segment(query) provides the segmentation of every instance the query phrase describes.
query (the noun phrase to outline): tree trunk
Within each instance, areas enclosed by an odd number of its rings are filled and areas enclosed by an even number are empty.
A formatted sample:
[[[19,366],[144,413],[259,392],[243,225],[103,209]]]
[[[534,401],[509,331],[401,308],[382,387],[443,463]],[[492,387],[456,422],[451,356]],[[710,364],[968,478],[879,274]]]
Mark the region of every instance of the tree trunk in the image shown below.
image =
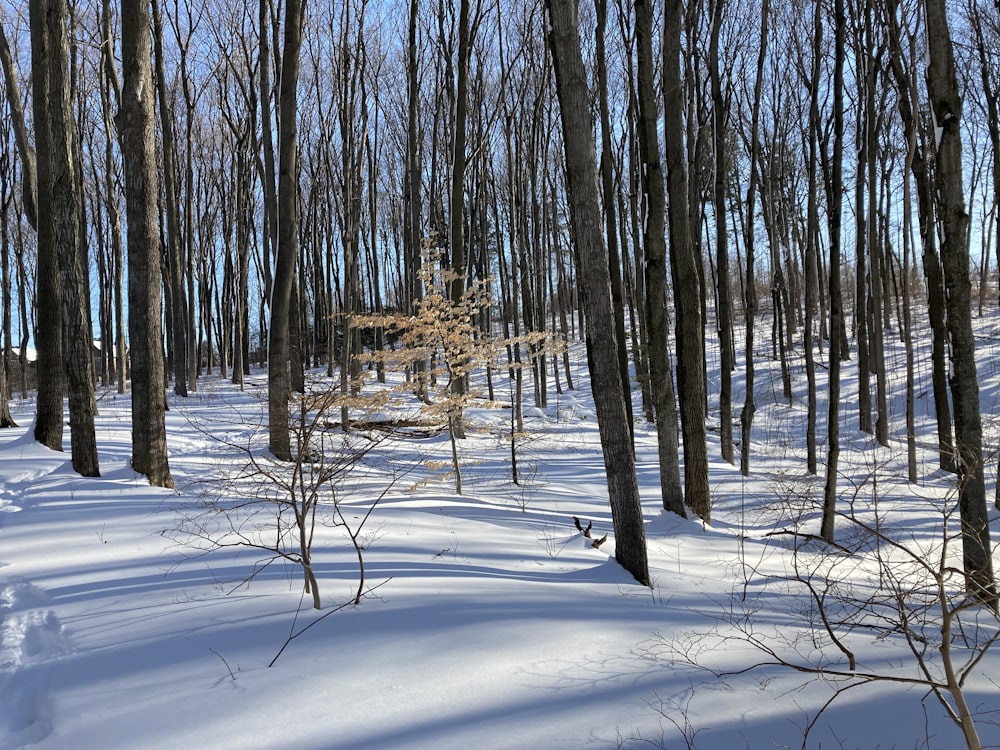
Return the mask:
[[[62,319],[60,310],[61,286],[53,226],[53,208],[51,204],[51,173],[50,158],[38,158],[36,179],[38,204],[36,281],[37,317],[35,342],[37,353],[37,394],[34,439],[52,450],[62,451],[63,423],[63,401],[65,386]],[[34,123],[48,122],[48,58],[50,53],[46,22],[48,0],[33,0],[29,5],[32,55],[32,98]],[[36,153],[48,154],[50,150],[47,127],[35,127]]]
[[[631,392],[625,332],[625,305],[621,263],[617,236],[616,197],[613,174],[612,130],[608,98],[607,63],[605,47],[605,34],[607,23],[607,0],[598,0],[596,5],[597,15],[596,38],[598,90],[601,131],[601,143],[600,168],[606,240],[609,258],[612,300],[618,346],[619,366],[624,389],[627,394]],[[630,394],[625,400],[631,426],[634,419]],[[679,489],[679,472],[678,468],[677,484]]]
[[[932,105],[937,141],[935,185],[942,230],[941,254],[945,285],[948,328],[952,366],[950,377],[959,475],[959,506],[962,524],[963,551],[967,590],[970,595],[997,607],[986,499],[982,450],[982,430],[972,317],[968,241],[969,217],[965,210],[962,175],[962,145],[960,128],[962,109],[944,0],[925,0],[929,62],[926,75],[929,98]]]
[[[844,0],[834,0],[834,15],[833,146],[833,152],[829,162],[829,177],[827,181],[827,205],[834,207],[828,214],[830,242],[829,268],[830,324],[827,430],[827,455],[821,535],[828,542],[833,542],[835,527],[837,487],[840,448],[839,427],[841,383],[840,379],[843,318],[843,307],[841,285],[841,244],[843,184],[842,174],[844,121],[843,100],[846,23],[844,13]],[[821,22],[817,22],[814,54],[821,54]],[[821,10],[817,6],[816,15],[819,20]]]
[[[297,87],[301,42],[302,0],[287,0],[285,8],[283,54],[279,93],[278,180],[277,195],[278,225],[275,266],[271,303],[271,317],[269,333],[268,384],[269,448],[277,459],[292,461],[289,428],[289,401],[291,393],[290,345],[289,336],[290,310],[298,249],[297,225],[298,205],[297,174]]]
[[[64,352],[69,393],[72,468],[84,476],[100,476],[94,422],[96,410],[93,337],[90,325],[89,269],[84,266],[85,250],[82,242],[80,215],[82,207],[77,173],[69,74],[69,40],[68,31],[69,11],[66,0],[50,0],[47,7],[48,71],[47,131],[52,225],[60,273]]]
[[[661,493],[664,508],[681,516],[686,516],[679,466],[679,445],[676,402],[670,370],[670,359],[667,347],[667,263],[664,219],[666,210],[663,173],[660,159],[656,120],[658,111],[654,86],[654,69],[652,35],[652,10],[647,0],[636,0],[634,8],[637,51],[637,66],[639,110],[638,135],[642,168],[642,186],[647,202],[647,213],[643,235],[646,263],[646,319],[648,331],[650,374],[657,430]]]
[[[716,234],[717,294],[717,328],[719,339],[720,363],[720,390],[719,399],[720,443],[722,459],[734,464],[735,456],[733,440],[732,397],[733,345],[731,284],[729,266],[728,229],[726,218],[726,190],[728,159],[726,148],[728,117],[728,101],[723,91],[719,65],[719,37],[725,9],[725,0],[714,0],[712,11],[712,22],[709,57],[713,112],[714,160],[714,210]]]
[[[172,112],[169,101],[163,61],[162,38],[162,24],[159,7],[159,0],[151,0],[156,87],[158,98],[163,164],[163,189],[166,226],[167,264],[168,262],[172,329],[170,333],[172,342],[174,389],[176,395],[184,397],[188,395],[187,383],[188,365],[187,337],[188,313],[185,284],[178,197],[175,146]]]
[[[759,129],[759,119],[769,31],[770,1],[763,0],[761,6],[760,42],[757,59],[751,118],[750,155],[750,173],[746,204],[747,217],[744,228],[746,255],[746,270],[744,283],[745,347],[745,398],[741,413],[741,450],[740,469],[743,476],[749,476],[753,419],[756,411],[754,388],[755,384],[754,340],[757,306],[755,256],[755,211],[758,179],[758,172],[754,166],[758,158],[760,148]]]
[[[19,157],[21,161],[22,210],[31,227],[37,230],[36,153],[30,144],[18,82],[9,45],[2,25],[0,25],[0,65],[2,65],[6,94]]]
[[[947,379],[947,329],[942,271],[937,250],[937,235],[934,200],[928,160],[918,136],[922,134],[915,107],[919,100],[912,68],[916,59],[916,39],[910,34],[908,56],[903,49],[902,31],[896,18],[897,0],[892,0],[885,15],[893,51],[889,58],[898,93],[897,104],[908,141],[912,139],[915,145],[909,162],[917,193],[918,220],[922,247],[922,263],[927,284],[928,315],[932,333],[932,380],[938,441],[939,466],[944,470],[955,471],[952,428]],[[903,61],[907,59],[911,62],[904,68]]]
[[[161,289],[157,170],[151,60],[150,14],[148,0],[122,0],[122,101],[118,118],[125,172],[128,258],[128,280],[129,337],[131,345],[132,397],[132,467],[147,476],[153,486],[173,487],[168,463],[165,424],[166,398],[162,348],[163,334],[161,323]]]
[[[805,277],[805,309],[803,343],[807,380],[807,470],[814,476],[817,472],[816,422],[817,418],[816,370],[814,348],[813,319],[819,282],[818,263],[818,248],[820,231],[818,183],[819,143],[822,126],[819,107],[821,62],[822,20],[817,2],[815,17],[815,31],[817,41],[814,46],[809,85],[808,163],[807,231],[804,267]]]
[[[592,386],[602,443],[614,529],[616,560],[643,585],[650,586],[644,528],[627,413],[619,370],[611,304],[607,254],[603,242],[596,156],[591,123],[588,83],[582,56],[575,0],[546,0],[550,18],[549,41],[555,65],[557,94],[559,99],[563,131],[571,232],[577,249],[579,281],[587,322],[587,339]]]
[[[664,20],[663,65],[664,133],[666,145],[667,184],[669,199],[669,222],[676,322],[677,356],[677,385],[683,436],[685,501],[704,522],[711,521],[711,500],[709,492],[707,449],[705,365],[703,354],[704,329],[702,319],[700,264],[691,233],[683,116],[684,109],[683,90],[680,72],[682,0],[667,0]]]

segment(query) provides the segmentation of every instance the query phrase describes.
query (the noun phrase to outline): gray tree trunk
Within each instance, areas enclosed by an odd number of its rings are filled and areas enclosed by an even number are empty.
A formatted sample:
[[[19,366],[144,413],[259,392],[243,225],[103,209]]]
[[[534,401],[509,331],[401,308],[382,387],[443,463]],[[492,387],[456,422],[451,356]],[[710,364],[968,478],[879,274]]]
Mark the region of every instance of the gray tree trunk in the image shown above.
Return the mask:
[[[80,214],[82,207],[77,173],[69,73],[68,6],[66,0],[50,0],[46,13],[46,29],[48,37],[48,96],[45,125],[47,129],[52,224],[61,281],[61,305],[64,339],[64,353],[68,385],[71,458],[74,470],[85,476],[98,476],[100,472],[94,424],[96,409],[93,337],[90,325],[89,275],[84,263],[86,254],[82,244]]]
[[[122,0],[122,101],[117,123],[121,138],[125,177],[128,260],[128,294],[130,354],[132,381],[132,465],[134,470],[145,475],[153,486],[173,487],[168,463],[165,424],[166,395],[162,348],[163,334],[161,323],[161,289],[157,169],[151,60],[152,55],[149,0]]]
[[[644,224],[643,240],[646,262],[646,303],[651,384],[657,431],[661,494],[664,509],[686,517],[679,465],[679,442],[676,399],[670,369],[670,359],[667,344],[667,272],[664,179],[657,135],[657,104],[654,83],[654,69],[652,35],[652,11],[649,0],[636,0],[635,11],[639,113],[638,136],[642,166],[642,186],[647,200],[647,215]]]
[[[716,230],[717,288],[717,324],[720,352],[720,392],[719,397],[720,445],[722,458],[732,464],[735,458],[733,435],[732,404],[732,372],[734,368],[734,353],[732,323],[732,304],[730,284],[728,233],[726,203],[726,189],[728,160],[726,149],[728,118],[728,102],[723,90],[719,66],[719,39],[725,8],[725,0],[714,0],[712,10],[712,21],[709,58],[713,111],[714,165],[714,211]]]
[[[174,393],[185,398],[188,394],[187,384],[188,366],[188,309],[186,296],[177,182],[175,142],[173,127],[172,109],[170,105],[163,61],[162,39],[163,33],[158,0],[152,0],[153,35],[156,89],[157,89],[163,158],[163,189],[167,229],[166,236],[172,327],[171,331],[174,383]]]
[[[63,434],[63,401],[65,386],[62,321],[60,308],[61,286],[54,234],[51,198],[51,170],[48,158],[40,158],[37,163],[36,190],[38,200],[36,286],[37,311],[36,315],[37,383],[36,416],[34,430],[35,440],[53,450],[61,451]],[[48,66],[49,44],[46,26],[47,0],[32,0],[29,7],[32,55],[32,98],[34,123],[46,123],[48,118]],[[47,127],[35,127],[35,153],[47,154],[49,150]]]
[[[588,80],[582,58],[576,0],[547,0],[550,20],[549,39],[555,65],[557,93],[560,104],[566,164],[571,233],[577,250],[579,280],[587,324],[587,341],[593,394],[597,411],[607,477],[614,530],[616,560],[643,585],[650,585],[643,521],[627,414],[619,371],[611,301],[607,253],[603,242],[596,156],[591,122]]]
[[[947,379],[947,329],[942,271],[937,249],[937,235],[933,189],[926,150],[918,115],[914,110],[920,98],[916,88],[915,73],[910,69],[914,65],[916,40],[908,30],[908,52],[903,48],[902,29],[896,19],[897,0],[891,0],[886,15],[893,52],[888,57],[898,92],[897,103],[907,140],[913,142],[913,152],[909,160],[917,195],[918,220],[922,247],[922,264],[927,283],[928,315],[932,333],[932,379],[938,440],[939,465],[944,470],[955,471],[952,424]]]
[[[754,336],[757,308],[755,242],[755,220],[757,188],[760,173],[754,167],[760,152],[759,124],[763,82],[769,33],[770,1],[763,0],[761,7],[760,41],[757,60],[751,117],[750,156],[750,173],[746,204],[747,219],[744,224],[744,241],[746,256],[746,269],[744,283],[745,367],[745,397],[740,416],[741,428],[741,446],[740,469],[743,476],[749,476],[753,422],[756,409],[755,398],[755,377]]]
[[[840,448],[839,418],[840,414],[842,329],[844,325],[840,263],[842,225],[841,210],[837,208],[828,212],[830,242],[829,263],[830,331],[827,428],[827,455],[823,510],[820,535],[829,542],[833,541],[835,529],[837,486]],[[827,181],[828,205],[838,207],[842,205],[843,191],[842,169],[844,121],[843,100],[846,24],[844,12],[844,0],[834,0],[834,23],[833,138],[833,151],[829,161],[830,173]],[[814,45],[814,54],[819,54],[822,49],[819,23]],[[817,7],[817,18],[821,11]]]
[[[967,591],[973,596],[997,607],[986,499],[982,447],[982,430],[972,317],[968,241],[969,217],[966,213],[963,188],[961,127],[962,106],[944,0],[925,0],[929,61],[926,75],[929,98],[932,104],[937,140],[937,165],[935,183],[942,233],[941,254],[946,293],[947,316],[952,366],[950,377],[959,475],[959,508],[962,522],[964,563]]]
[[[36,160],[36,154],[29,141],[20,90],[15,71],[11,52],[2,25],[0,25],[0,65],[2,65],[6,95],[19,156],[21,160],[22,186],[22,209],[30,225],[37,230]]]
[[[626,393],[630,393],[630,383],[625,328],[625,299],[621,259],[617,236],[616,193],[613,170],[612,130],[608,98],[607,57],[605,49],[605,34],[607,22],[607,0],[599,0],[596,4],[597,16],[596,37],[598,93],[601,128],[601,145],[600,168],[606,239],[609,258],[609,271],[611,275],[611,287],[616,335],[618,339],[619,368]],[[634,418],[630,396],[625,401],[632,425]],[[679,466],[677,472],[677,483],[679,491]]]
[[[683,437],[685,502],[705,522],[711,521],[711,500],[709,492],[707,446],[705,368],[703,352],[704,327],[702,315],[700,266],[690,224],[687,164],[683,123],[684,103],[680,69],[682,10],[682,0],[667,0],[664,18],[663,65],[664,128],[669,218],[677,338],[677,386]]]
[[[268,382],[269,448],[279,460],[292,460],[289,427],[289,401],[291,392],[290,345],[289,338],[290,310],[298,250],[297,222],[298,210],[297,167],[297,86],[301,46],[302,0],[287,0],[285,8],[282,69],[280,78],[279,97],[277,216],[278,221],[269,333]]]

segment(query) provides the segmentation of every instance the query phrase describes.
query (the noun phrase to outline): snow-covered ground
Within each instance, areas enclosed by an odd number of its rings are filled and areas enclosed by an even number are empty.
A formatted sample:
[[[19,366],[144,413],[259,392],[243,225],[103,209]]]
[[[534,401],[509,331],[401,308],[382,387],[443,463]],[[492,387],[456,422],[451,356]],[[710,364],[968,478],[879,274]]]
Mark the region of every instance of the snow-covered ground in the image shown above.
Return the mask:
[[[917,678],[919,667],[902,637],[876,629],[848,631],[849,605],[879,573],[875,551],[892,552],[843,518],[837,536],[846,547],[868,544],[874,552],[820,557],[821,548],[802,535],[816,533],[822,483],[805,475],[803,374],[796,364],[796,399],[788,406],[773,371],[760,376],[753,469],[748,479],[719,459],[718,435],[710,436],[713,523],[709,526],[660,512],[654,429],[639,423],[636,440],[654,589],[640,587],[614,563],[614,537],[597,550],[575,529],[574,515],[601,536],[612,529],[587,375],[577,364],[575,391],[551,392],[547,409],[530,409],[517,447],[522,485],[510,482],[509,408],[474,408],[461,449],[464,494],[431,462],[451,459],[445,432],[412,432],[373,442],[361,465],[344,474],[337,496],[353,529],[384,492],[361,531],[367,595],[359,606],[345,606],[358,586],[357,558],[342,529],[321,526],[312,552],[325,610],[317,613],[302,596],[301,572],[289,563],[272,563],[243,585],[264,555],[243,547],[203,554],[183,543],[190,519],[210,504],[255,496],[262,481],[235,479],[246,458],[239,445],[262,451],[264,376],[256,376],[243,392],[215,377],[203,378],[187,400],[171,396],[167,433],[176,491],[153,489],[129,468],[129,399],[100,392],[101,479],[82,479],[70,470],[68,455],[46,451],[30,440],[32,402],[11,403],[20,428],[0,431],[0,748],[275,748],[367,750],[398,748],[697,748],[713,750],[801,747],[807,728],[837,689],[850,684],[768,665],[767,649],[798,663],[847,669],[847,657],[827,639],[805,579],[828,598],[833,630],[857,659],[856,671]],[[912,549],[937,549],[951,478],[937,470],[929,439],[921,440],[919,486],[906,486],[901,400],[894,395],[894,442],[884,450],[856,433],[851,362],[846,371],[841,507]],[[809,748],[958,748],[963,736],[924,688],[880,681],[848,689],[819,716],[807,735]],[[1000,745],[1000,650],[987,654],[965,685],[985,744]],[[929,371],[921,364],[920,430],[930,430]],[[991,440],[997,376],[985,371],[983,397]],[[856,589],[828,588],[821,568],[835,563],[831,577]],[[979,640],[996,633],[997,621],[985,618]]]

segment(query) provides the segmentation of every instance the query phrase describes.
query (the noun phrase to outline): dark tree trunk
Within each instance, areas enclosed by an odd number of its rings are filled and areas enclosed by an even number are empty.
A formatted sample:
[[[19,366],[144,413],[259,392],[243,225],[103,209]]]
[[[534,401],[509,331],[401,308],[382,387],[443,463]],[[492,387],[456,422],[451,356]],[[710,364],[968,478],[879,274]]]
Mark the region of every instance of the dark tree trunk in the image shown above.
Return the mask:
[[[926,0],[929,64],[927,70],[927,86],[938,137],[935,185],[942,230],[941,254],[946,294],[947,319],[952,366],[950,380],[954,409],[954,420],[959,476],[959,507],[962,524],[966,588],[970,595],[997,607],[986,499],[982,447],[982,430],[972,317],[968,241],[969,217],[965,210],[963,187],[961,125],[962,109],[944,0]]]
[[[36,154],[30,143],[25,120],[20,90],[10,50],[2,24],[0,27],[0,66],[2,64],[6,96],[19,157],[21,161],[22,210],[31,227],[37,230]]]
[[[298,313],[290,311],[298,250],[297,224],[298,210],[297,166],[297,85],[301,44],[302,0],[287,0],[285,8],[283,54],[279,93],[278,180],[277,194],[278,224],[275,267],[271,304],[271,317],[269,333],[268,382],[269,448],[279,460],[292,460],[289,427],[289,402],[292,385],[291,381],[289,327],[291,315]]]
[[[643,521],[625,399],[620,378],[611,303],[607,253],[603,242],[596,156],[591,121],[588,83],[582,57],[575,0],[547,0],[550,20],[549,41],[555,64],[556,80],[563,130],[571,231],[577,250],[579,279],[587,323],[587,338],[592,387],[601,435],[615,538],[615,559],[643,585],[650,585]]]
[[[621,262],[617,237],[616,198],[613,174],[612,130],[608,99],[607,64],[605,45],[607,21],[607,0],[598,0],[596,7],[597,12],[596,41],[601,143],[600,168],[606,240],[608,249],[612,299],[618,345],[619,367],[626,394],[631,392],[625,332],[625,305]],[[631,426],[634,418],[630,395],[625,400]],[[679,491],[679,469],[677,486]]]
[[[37,165],[37,197],[38,201],[36,282],[37,316],[35,341],[37,352],[37,394],[34,439],[52,450],[62,451],[63,423],[63,401],[65,386],[62,319],[60,310],[61,286],[53,226],[53,208],[51,204],[51,167],[49,158],[39,158]],[[32,60],[32,98],[34,123],[48,122],[48,58],[50,53],[46,22],[48,0],[31,0],[30,17]],[[35,127],[36,153],[46,154],[50,152],[47,127]]]
[[[720,443],[722,458],[730,463],[734,463],[735,457],[733,438],[732,399],[732,372],[734,368],[734,356],[732,321],[732,304],[730,282],[726,194],[728,158],[726,147],[728,119],[728,101],[723,91],[719,65],[719,38],[725,7],[725,0],[714,0],[712,11],[712,21],[709,58],[713,111],[714,161],[714,210],[716,234],[717,294],[717,327],[719,339],[720,363],[720,390],[719,399]]]
[[[130,354],[132,379],[132,467],[147,476],[152,486],[173,487],[168,461],[165,425],[165,380],[162,349],[163,337],[161,322],[161,288],[157,169],[151,59],[150,13],[148,0],[122,0],[122,99],[118,122],[124,160],[128,256],[128,294]]]
[[[944,470],[955,471],[951,414],[947,378],[947,329],[942,271],[937,250],[937,234],[931,170],[927,159],[917,112],[914,108],[918,101],[914,70],[915,40],[910,38],[910,55],[906,55],[903,48],[902,31],[896,19],[897,0],[892,0],[886,14],[893,52],[889,58],[898,93],[897,103],[907,140],[914,143],[910,163],[917,194],[918,219],[922,249],[922,264],[927,283],[928,315],[932,333],[932,379],[938,440],[939,465]],[[908,56],[910,61],[905,68],[903,62]]]
[[[156,85],[158,98],[163,164],[163,193],[166,218],[166,238],[172,326],[170,332],[172,344],[172,360],[175,394],[184,397],[188,395],[187,383],[188,365],[187,337],[188,317],[178,200],[175,143],[172,113],[169,101],[163,61],[162,38],[162,24],[158,0],[151,0]]]
[[[755,167],[760,152],[759,124],[760,110],[769,31],[770,1],[763,0],[761,7],[760,41],[756,69],[751,118],[750,152],[750,173],[746,204],[747,217],[744,228],[746,260],[746,270],[744,282],[745,366],[745,398],[741,413],[741,450],[740,469],[743,476],[749,476],[753,422],[756,409],[754,388],[755,384],[754,337],[757,307],[755,243],[755,211],[759,174]]]
[[[643,235],[646,263],[646,320],[648,331],[650,375],[657,430],[661,493],[664,509],[686,517],[679,465],[679,444],[676,401],[670,370],[670,359],[667,347],[667,265],[665,231],[665,202],[664,180],[657,135],[657,104],[654,86],[654,69],[652,35],[652,10],[647,0],[636,0],[635,9],[639,117],[638,134],[642,167],[642,186],[647,202],[647,213]]]
[[[830,319],[831,331],[829,353],[827,433],[827,455],[821,535],[828,542],[833,542],[835,527],[837,487],[840,446],[839,424],[841,383],[840,379],[842,338],[840,332],[844,326],[841,284],[841,209],[843,194],[843,181],[842,177],[844,121],[843,100],[846,24],[844,12],[844,0],[835,0],[834,9],[833,150],[829,163],[829,176],[827,180],[827,203],[835,208],[828,213],[830,241],[829,272]],[[817,21],[814,54],[820,54],[822,23]],[[820,18],[821,9],[817,6],[816,17]]]
[[[683,436],[685,502],[705,522],[711,521],[711,502],[708,479],[705,369],[703,338],[700,265],[690,223],[687,164],[683,123],[684,102],[680,70],[682,7],[682,0],[667,0],[664,20],[663,67],[664,126],[669,204],[668,216],[670,232],[677,339],[677,386]]]
[[[69,11],[66,0],[50,0],[45,17],[48,37],[48,71],[47,132],[52,226],[60,273],[64,352],[68,386],[72,466],[83,476],[98,476],[100,472],[94,424],[96,410],[93,338],[90,323],[89,269],[85,267],[86,252],[82,240],[80,219],[82,208],[74,136],[69,74]]]

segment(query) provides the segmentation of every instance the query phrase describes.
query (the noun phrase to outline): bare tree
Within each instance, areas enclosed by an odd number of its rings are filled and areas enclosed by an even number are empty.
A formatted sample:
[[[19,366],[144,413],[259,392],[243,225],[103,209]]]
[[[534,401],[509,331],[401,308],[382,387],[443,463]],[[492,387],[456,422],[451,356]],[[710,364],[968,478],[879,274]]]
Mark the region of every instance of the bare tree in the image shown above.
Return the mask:
[[[616,560],[644,586],[650,583],[641,506],[638,490],[625,398],[618,367],[617,344],[613,324],[607,254],[603,241],[595,145],[592,131],[587,78],[581,52],[576,0],[547,0],[550,23],[549,33],[550,47],[554,60],[563,131],[571,232],[576,247],[581,295],[587,321],[587,340],[593,393],[598,416],[614,527]]]
[[[54,234],[51,200],[51,167],[47,158],[40,158],[37,165],[36,192],[38,200],[37,235],[38,256],[36,270],[37,325],[35,343],[38,354],[36,415],[34,429],[34,440],[54,450],[62,450],[63,426],[63,399],[65,384],[62,323],[60,310],[61,286]],[[29,6],[31,38],[33,119],[35,123],[46,123],[48,118],[48,68],[49,44],[46,26],[47,0],[32,0]],[[35,127],[35,153],[48,154],[49,150],[47,127]]]
[[[81,234],[82,199],[79,188],[69,73],[69,10],[66,0],[49,0],[45,9],[46,54],[48,95],[45,104],[45,118],[37,123],[36,129],[45,128],[49,174],[48,194],[40,199],[50,201],[53,235],[58,261],[61,293],[60,300],[63,328],[63,349],[68,383],[72,465],[77,472],[85,476],[99,476],[99,466],[94,423],[96,408],[92,333],[90,327],[89,273],[86,264],[87,255]]]
[[[683,493],[680,482],[676,400],[670,368],[670,359],[667,347],[667,270],[664,178],[660,156],[657,129],[657,101],[654,86],[654,67],[652,41],[652,8],[646,0],[637,0],[635,7],[639,117],[638,135],[642,165],[642,186],[647,202],[643,241],[646,263],[646,316],[649,346],[649,364],[657,429],[661,492],[663,508],[686,517]]]
[[[163,26],[158,0],[152,0],[154,66],[161,131],[161,140],[163,156],[163,191],[166,223],[167,262],[169,273],[169,290],[172,328],[170,332],[175,395],[187,397],[188,393],[187,379],[188,375],[188,310],[185,285],[185,265],[182,259],[182,243],[180,213],[178,198],[176,155],[173,114],[166,77],[163,56]]]
[[[752,102],[749,142],[750,172],[746,203],[746,219],[744,229],[744,241],[746,261],[744,284],[745,368],[745,395],[740,417],[741,427],[741,452],[740,469],[744,476],[749,476],[753,422],[756,410],[755,383],[754,335],[758,302],[756,287],[755,212],[759,175],[755,167],[760,149],[760,113],[764,72],[769,38],[770,0],[763,0],[761,6],[760,40],[757,59]]]
[[[828,165],[826,183],[830,245],[829,258],[830,335],[828,385],[827,440],[827,455],[821,535],[828,543],[833,541],[836,516],[836,506],[840,448],[839,424],[841,381],[841,340],[840,331],[843,324],[843,305],[841,287],[841,208],[843,196],[843,182],[842,178],[843,158],[844,114],[843,110],[845,30],[844,0],[835,0],[834,9],[833,134],[832,152],[827,161]],[[817,36],[813,54],[819,54],[821,37]]]
[[[298,250],[297,125],[297,90],[302,28],[302,0],[287,0],[285,7],[282,65],[279,92],[278,165],[277,212],[278,222],[269,334],[268,391],[269,448],[280,460],[292,460],[289,430],[289,401],[291,393],[291,378],[289,328],[292,313],[291,304]]]
[[[982,429],[975,355],[975,341],[972,325],[971,289],[967,235],[970,221],[965,206],[962,172],[962,102],[956,75],[949,25],[944,0],[925,0],[929,63],[927,70],[927,87],[934,117],[937,155],[935,186],[942,231],[941,255],[946,292],[947,316],[952,366],[950,381],[954,412],[955,436],[959,462],[959,503],[963,528],[963,552],[968,593],[998,608],[986,502],[982,447]]]
[[[163,336],[160,318],[161,302],[161,281],[159,255],[159,215],[157,205],[158,188],[153,95],[151,25],[149,0],[124,0],[122,6],[122,84],[121,107],[117,120],[122,146],[126,186],[126,208],[129,282],[128,291],[130,355],[132,378],[132,465],[135,470],[146,475],[153,486],[173,487],[167,456],[165,421],[166,398],[162,348]]]
[[[715,0],[712,4],[712,20],[709,55],[709,71],[711,82],[713,117],[714,172],[713,198],[716,234],[717,314],[720,360],[720,383],[719,408],[721,452],[724,460],[733,463],[735,458],[732,415],[732,372],[734,368],[734,353],[732,323],[732,307],[727,218],[727,171],[728,167],[727,136],[729,113],[728,92],[724,92],[719,62],[719,41],[726,5],[725,0]]]
[[[670,233],[677,338],[677,384],[683,434],[685,502],[703,521],[711,520],[711,502],[708,479],[705,368],[703,353],[704,334],[701,297],[700,262],[692,236],[689,208],[689,188],[683,118],[684,106],[680,67],[682,11],[682,0],[667,0],[664,20],[663,67],[664,131],[669,201],[668,217]]]

